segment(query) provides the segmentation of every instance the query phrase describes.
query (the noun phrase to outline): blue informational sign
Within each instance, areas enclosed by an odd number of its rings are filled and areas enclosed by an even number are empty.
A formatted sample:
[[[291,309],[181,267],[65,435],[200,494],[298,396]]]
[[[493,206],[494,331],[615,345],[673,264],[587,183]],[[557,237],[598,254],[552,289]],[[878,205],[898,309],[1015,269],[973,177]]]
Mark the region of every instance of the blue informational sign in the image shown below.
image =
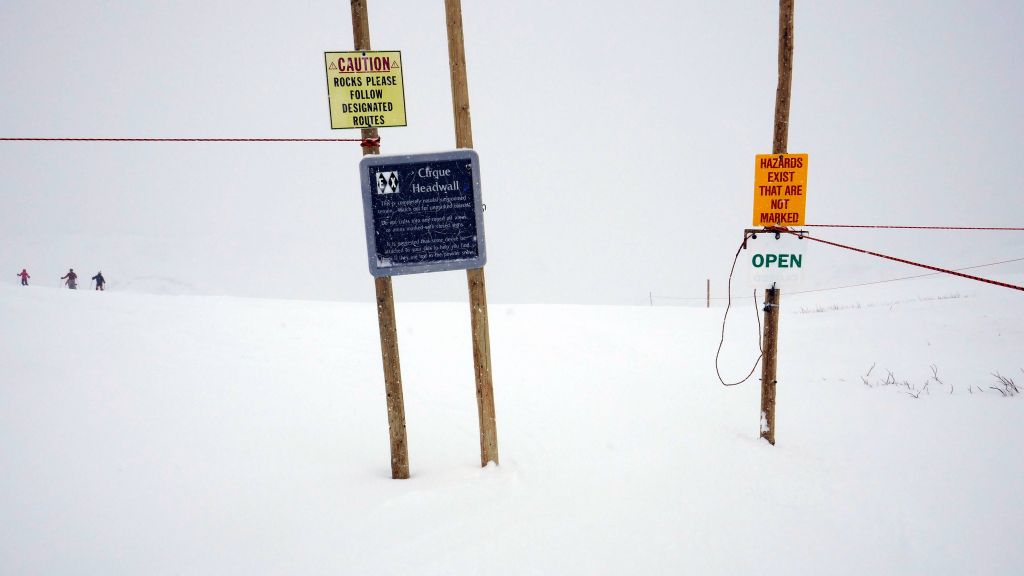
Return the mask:
[[[360,165],[369,267],[371,274],[376,277],[483,267],[486,261],[478,154],[474,150],[463,149],[449,152],[395,156],[364,156]]]

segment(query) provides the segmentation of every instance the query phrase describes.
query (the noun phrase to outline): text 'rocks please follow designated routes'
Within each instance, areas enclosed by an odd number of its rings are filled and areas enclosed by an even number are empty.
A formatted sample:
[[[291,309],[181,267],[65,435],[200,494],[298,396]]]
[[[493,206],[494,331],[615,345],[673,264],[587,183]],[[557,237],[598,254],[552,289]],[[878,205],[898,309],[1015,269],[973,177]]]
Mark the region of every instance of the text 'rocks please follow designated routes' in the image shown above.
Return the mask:
[[[393,127],[407,125],[406,117],[401,55],[400,51],[361,51],[357,52],[325,52],[325,59],[328,87],[328,96],[332,129]]]

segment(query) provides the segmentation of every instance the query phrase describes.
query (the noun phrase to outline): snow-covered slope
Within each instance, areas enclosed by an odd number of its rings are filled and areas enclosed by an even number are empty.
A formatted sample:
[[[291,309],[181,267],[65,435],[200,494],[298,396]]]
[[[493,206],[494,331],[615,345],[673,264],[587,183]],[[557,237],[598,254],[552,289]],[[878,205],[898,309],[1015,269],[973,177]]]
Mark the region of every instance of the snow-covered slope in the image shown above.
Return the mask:
[[[889,286],[836,298],[783,297],[776,447],[758,440],[758,383],[724,389],[713,372],[723,309],[643,307],[493,306],[491,321],[501,466],[479,469],[468,311],[460,304],[398,304],[412,479],[390,480],[386,415],[375,315],[372,305],[0,287],[0,464],[0,574],[1012,574],[1024,571],[1021,539],[1024,405],[995,391],[994,371],[1023,383],[1024,308],[1019,293],[980,285],[926,282],[914,296]],[[721,360],[726,379],[744,374],[757,352],[750,302],[733,308]]]

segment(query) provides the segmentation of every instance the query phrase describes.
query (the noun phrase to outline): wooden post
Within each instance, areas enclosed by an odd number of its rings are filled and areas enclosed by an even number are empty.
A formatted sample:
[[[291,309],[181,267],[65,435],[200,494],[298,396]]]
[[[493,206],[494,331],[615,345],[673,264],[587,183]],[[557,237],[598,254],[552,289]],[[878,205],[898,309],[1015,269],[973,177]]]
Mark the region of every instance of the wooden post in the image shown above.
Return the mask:
[[[773,154],[783,154],[787,153],[792,76],[794,33],[794,0],[780,0],[779,19],[778,74],[773,139]],[[764,328],[761,391],[760,437],[764,438],[774,446],[776,439],[775,426],[777,348],[779,309],[782,292],[774,287],[765,291],[765,324]]]
[[[777,345],[780,290],[772,288],[766,290],[764,316],[765,322],[763,340],[762,376],[760,414],[760,436],[773,445],[775,444],[776,371],[777,363]]]
[[[794,0],[780,0],[779,40],[778,57],[778,75],[773,140],[773,154],[783,154],[787,153],[791,94],[794,36]]]
[[[710,309],[710,279],[707,279],[707,303],[706,307]]]
[[[490,462],[499,463],[489,337],[489,327],[484,268],[466,270],[470,303],[474,364],[480,433],[481,466],[485,466]],[[462,21],[461,0],[445,0],[448,44],[455,132],[457,148],[473,148]]]
[[[391,278],[386,276],[375,278],[375,285],[380,341],[386,394],[389,429],[392,479],[409,479],[409,467],[406,425],[394,301]],[[351,0],[351,8],[354,46],[354,50],[367,51],[371,49],[368,18],[365,0]],[[378,133],[376,128],[363,128],[361,132],[363,140],[377,139]],[[363,146],[363,155],[374,155],[380,153],[379,146]]]

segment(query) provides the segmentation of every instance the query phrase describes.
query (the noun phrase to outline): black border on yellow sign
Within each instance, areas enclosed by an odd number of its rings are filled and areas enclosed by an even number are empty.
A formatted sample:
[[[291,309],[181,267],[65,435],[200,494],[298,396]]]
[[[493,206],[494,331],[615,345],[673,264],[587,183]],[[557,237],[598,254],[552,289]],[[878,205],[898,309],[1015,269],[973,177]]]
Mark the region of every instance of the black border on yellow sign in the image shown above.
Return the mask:
[[[323,52],[325,63],[327,54],[358,54],[363,56],[375,54],[388,53],[397,53],[402,64],[401,73],[402,83],[403,124],[392,124],[384,126],[374,127],[360,127],[358,126],[334,128],[333,115],[330,104],[330,76],[327,68],[324,66],[325,78],[325,86],[327,90],[327,97],[330,125],[332,130],[339,130],[373,128],[404,127],[408,125],[408,103],[406,98],[404,70],[405,62],[402,58],[400,50],[369,50],[365,51],[355,50],[328,50]]]

